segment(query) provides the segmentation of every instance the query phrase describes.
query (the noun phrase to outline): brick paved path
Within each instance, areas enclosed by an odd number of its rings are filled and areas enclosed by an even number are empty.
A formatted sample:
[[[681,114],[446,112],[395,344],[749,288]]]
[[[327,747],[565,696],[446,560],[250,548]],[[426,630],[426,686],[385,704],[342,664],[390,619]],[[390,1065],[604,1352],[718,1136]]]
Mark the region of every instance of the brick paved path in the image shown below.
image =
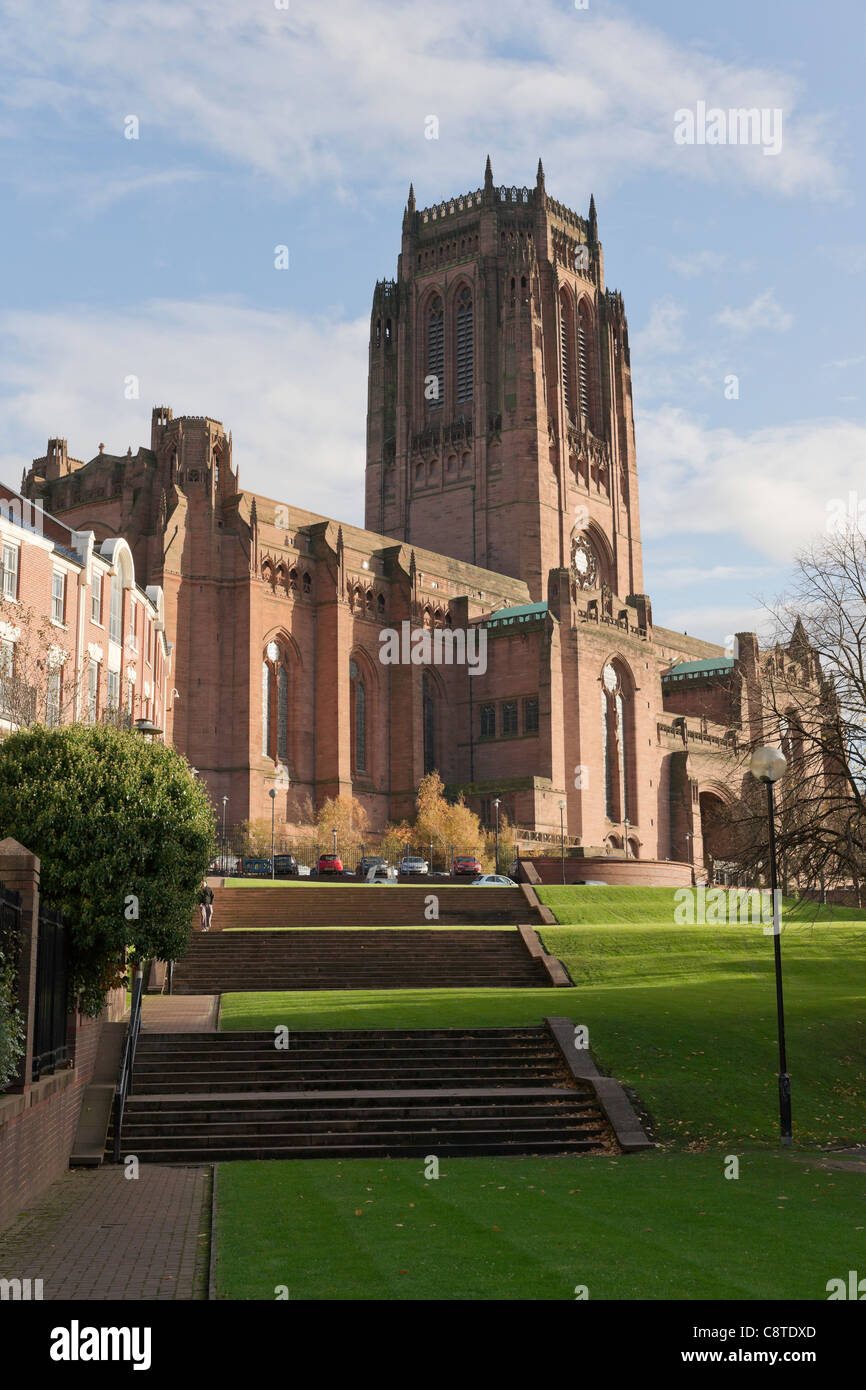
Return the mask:
[[[142,1002],[142,1027],[149,1032],[207,1032],[216,1030],[219,995],[145,995]]]
[[[140,1166],[138,1179],[126,1179],[122,1165],[70,1170],[54,1183],[44,1198],[0,1234],[0,1278],[42,1278],[44,1299],[107,1300],[207,1299],[212,1169],[208,1167]]]

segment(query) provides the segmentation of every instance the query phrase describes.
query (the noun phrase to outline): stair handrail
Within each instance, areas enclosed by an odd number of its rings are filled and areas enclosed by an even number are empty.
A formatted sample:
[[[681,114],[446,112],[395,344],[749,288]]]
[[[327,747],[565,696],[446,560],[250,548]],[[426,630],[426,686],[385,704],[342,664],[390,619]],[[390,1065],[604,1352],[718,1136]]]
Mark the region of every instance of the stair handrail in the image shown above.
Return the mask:
[[[130,1015],[118,1072],[114,1101],[114,1129],[113,1162],[120,1163],[121,1133],[126,1100],[132,1088],[132,1079],[137,1043],[141,1025],[143,982],[143,970],[140,962],[135,971],[133,982]]]

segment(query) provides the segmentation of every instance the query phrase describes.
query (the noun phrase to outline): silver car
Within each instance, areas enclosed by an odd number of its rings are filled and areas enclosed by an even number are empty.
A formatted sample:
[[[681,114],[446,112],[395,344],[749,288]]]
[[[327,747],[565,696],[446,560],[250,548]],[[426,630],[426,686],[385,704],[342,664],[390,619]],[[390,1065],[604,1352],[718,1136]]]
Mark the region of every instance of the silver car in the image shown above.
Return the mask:
[[[399,873],[402,875],[425,875],[429,873],[429,866],[427,861],[420,857],[412,856],[406,856],[401,861],[399,867]]]

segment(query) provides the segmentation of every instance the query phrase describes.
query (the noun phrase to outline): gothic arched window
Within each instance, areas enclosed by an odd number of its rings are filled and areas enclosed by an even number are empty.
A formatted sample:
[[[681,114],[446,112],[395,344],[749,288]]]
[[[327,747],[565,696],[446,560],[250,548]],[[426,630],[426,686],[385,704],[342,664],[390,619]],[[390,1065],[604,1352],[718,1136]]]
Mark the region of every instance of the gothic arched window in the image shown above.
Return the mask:
[[[573,418],[573,403],[572,399],[573,389],[572,336],[572,320],[571,307],[567,297],[564,293],[560,301],[560,329],[561,375],[564,407],[567,418]]]
[[[442,300],[437,296],[431,303],[427,319],[427,366],[425,386],[425,398],[431,408],[438,408],[443,404],[444,396],[444,312]]]
[[[470,401],[473,397],[474,371],[473,307],[471,294],[468,288],[463,288],[457,301],[456,338],[456,385],[458,402]]]
[[[435,754],[435,711],[432,684],[429,677],[425,672],[422,682],[422,715],[423,737],[423,762],[425,775],[433,771],[436,765]]]
[[[590,424],[591,394],[591,325],[585,303],[581,302],[577,322],[578,370],[578,389],[580,413],[585,423]]]
[[[634,744],[632,723],[633,705],[629,690],[624,687],[620,671],[609,662],[603,669],[601,695],[603,775],[606,815],[608,819],[620,824],[630,819],[633,810],[631,794],[631,764],[634,754]]]
[[[264,756],[272,758],[276,762],[288,763],[290,748],[289,670],[289,659],[287,651],[281,643],[270,641],[265,649],[262,672],[262,751]]]
[[[361,677],[357,663],[353,659],[350,664],[351,765],[354,772],[367,772],[367,704],[366,687]]]

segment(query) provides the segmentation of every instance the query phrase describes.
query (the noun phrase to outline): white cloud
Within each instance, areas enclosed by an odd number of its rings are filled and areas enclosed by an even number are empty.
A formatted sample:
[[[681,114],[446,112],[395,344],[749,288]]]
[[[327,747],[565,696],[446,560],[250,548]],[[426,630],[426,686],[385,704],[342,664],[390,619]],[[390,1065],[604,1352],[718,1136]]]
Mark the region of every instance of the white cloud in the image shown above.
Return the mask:
[[[853,479],[863,478],[866,455],[866,425],[835,419],[803,421],[740,435],[729,429],[710,428],[683,410],[666,406],[639,415],[636,428],[641,484],[642,527],[647,538],[700,532],[718,537],[717,545],[707,556],[708,563],[738,563],[738,546],[745,541],[754,553],[785,565],[797,549],[823,532],[833,499],[848,497]]]
[[[685,254],[669,256],[669,263],[676,272],[686,278],[695,278],[707,272],[718,273],[732,268],[743,269],[742,264],[731,257],[730,253],[704,249]]]
[[[246,0],[192,0],[111,6],[91,0],[34,8],[27,0],[9,0],[0,34],[0,58],[7,72],[0,108],[20,126],[31,112],[54,126],[68,156],[79,145],[81,160],[93,160],[94,140],[78,140],[83,125],[98,123],[105,148],[123,156],[123,117],[135,113],[142,124],[135,158],[160,160],[167,135],[187,161],[195,150],[269,178],[282,190],[300,194],[319,182],[341,191],[369,180],[406,182],[412,173],[439,196],[445,171],[455,193],[479,185],[485,145],[494,153],[494,175],[508,182],[530,178],[540,151],[559,188],[603,186],[634,171],[664,170],[711,184],[749,184],[780,195],[836,196],[842,183],[834,158],[834,123],[804,108],[800,81],[777,68],[741,65],[680,42],[618,10],[577,11],[558,0],[504,0],[483,9],[448,0],[431,7],[426,0],[332,0],[327,4],[292,4],[288,11]],[[702,100],[726,107],[770,107],[784,110],[785,147],[776,158],[765,158],[759,146],[682,147],[674,143],[674,112]],[[440,119],[439,141],[425,140],[424,121],[432,113]]]
[[[662,299],[654,301],[650,306],[648,319],[644,327],[633,333],[632,338],[633,351],[638,357],[648,357],[679,352],[683,343],[683,325],[687,312],[684,306],[678,303],[670,295]]]
[[[788,331],[793,323],[793,315],[778,304],[772,289],[768,289],[755,297],[748,306],[738,309],[727,306],[715,316],[715,321],[737,335],[744,336],[759,330],[768,331]]]
[[[0,477],[17,488],[23,468],[45,451],[45,439],[54,434],[67,439],[70,455],[88,460],[102,440],[111,454],[149,444],[151,406],[169,404],[176,414],[211,414],[233,432],[234,457],[244,487],[320,513],[363,525],[368,318],[351,322],[254,311],[231,302],[158,301],[128,313],[68,309],[56,312],[17,312],[0,315],[0,405],[5,425]],[[140,400],[124,400],[124,379],[131,374],[139,378]]]

